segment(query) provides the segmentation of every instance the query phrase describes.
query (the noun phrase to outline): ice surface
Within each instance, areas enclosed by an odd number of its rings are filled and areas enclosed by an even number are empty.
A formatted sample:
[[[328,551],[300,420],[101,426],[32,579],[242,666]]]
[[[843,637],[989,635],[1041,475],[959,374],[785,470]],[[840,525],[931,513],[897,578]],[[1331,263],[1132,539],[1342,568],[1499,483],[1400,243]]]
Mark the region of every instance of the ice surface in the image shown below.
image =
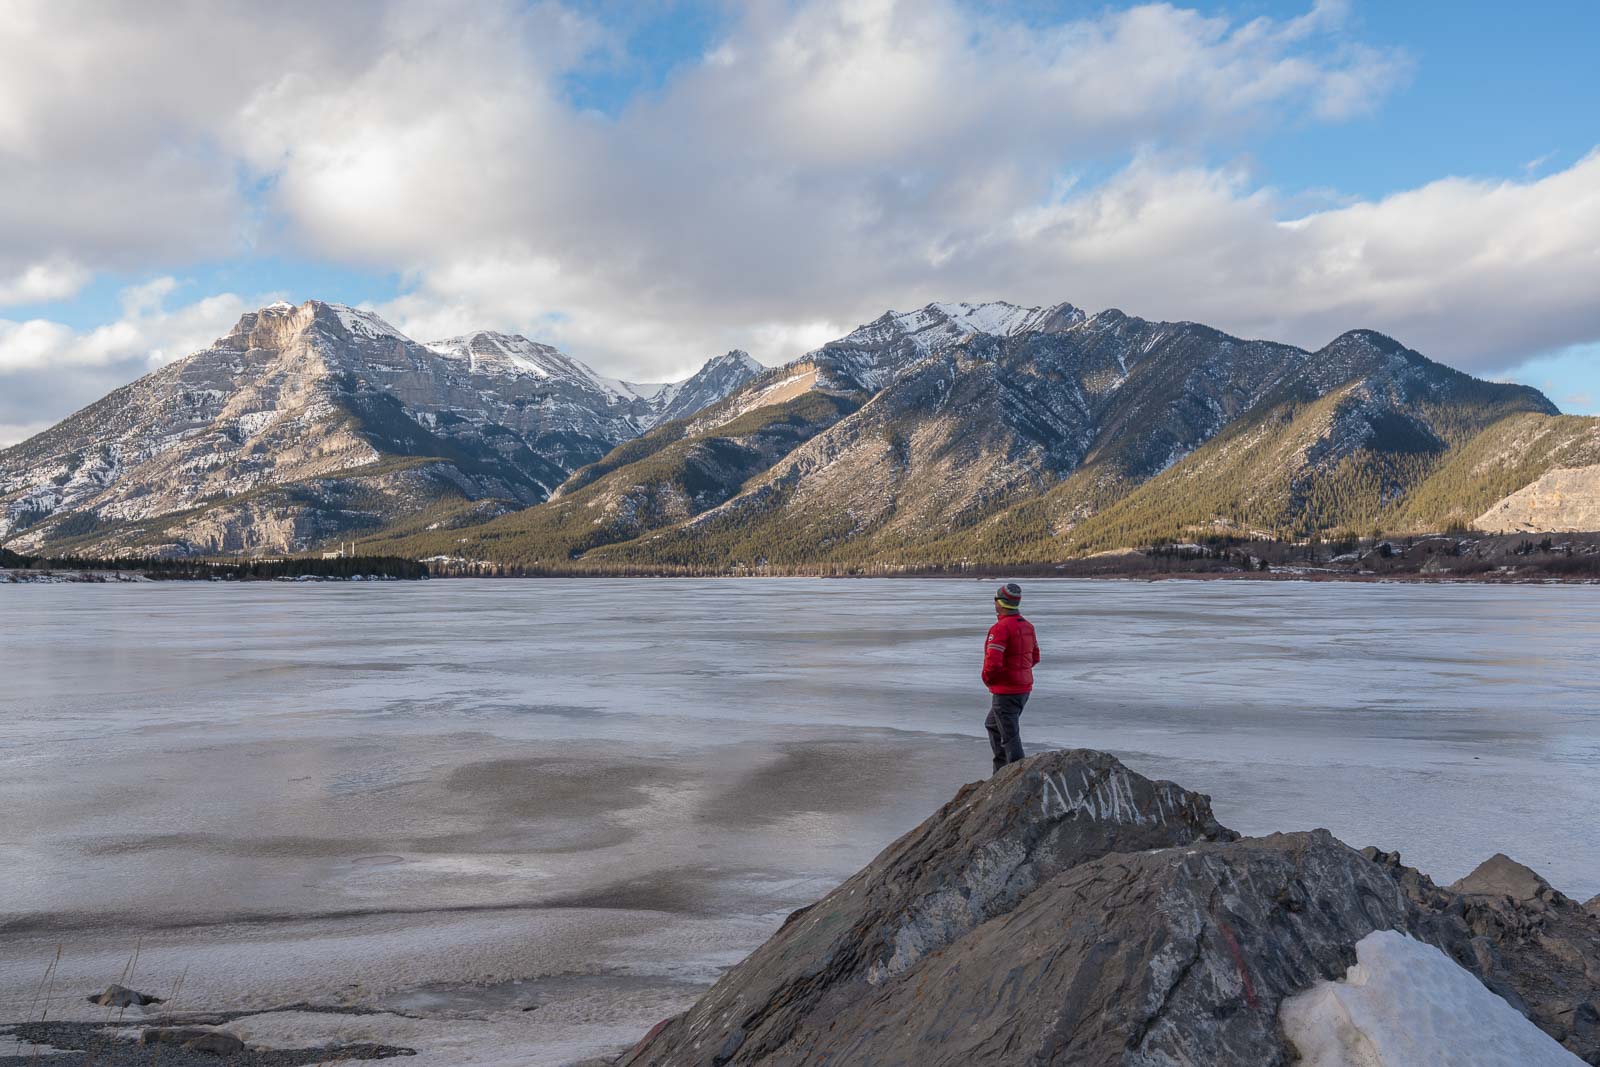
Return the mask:
[[[1356,944],[1357,960],[1342,981],[1325,981],[1283,1003],[1280,1016],[1285,1034],[1301,1053],[1303,1067],[1581,1067],[1583,1061],[1556,1042],[1440,950],[1394,931],[1375,931]]]
[[[443,989],[456,999],[514,980],[598,982],[555,991],[621,1007],[643,984],[685,998],[970,781],[987,773],[986,700],[975,676],[994,583],[853,580],[457,581],[410,583],[3,587],[0,591],[0,808],[9,818],[0,831],[0,1018],[32,996],[59,945],[60,1009],[116,979],[138,943],[140,980],[159,995],[183,974],[195,1006],[256,1008],[302,1000],[367,1004]],[[1111,582],[1023,582],[1044,657],[1022,727],[1026,744],[1110,748],[1137,770],[1212,794],[1220,820],[1248,834],[1325,825],[1350,843],[1394,849],[1443,883],[1465,874],[1495,850],[1514,854],[1578,900],[1600,892],[1591,827],[1600,822],[1600,662],[1572,651],[1600,646],[1590,588]],[[653,1026],[648,998],[628,1017]]]

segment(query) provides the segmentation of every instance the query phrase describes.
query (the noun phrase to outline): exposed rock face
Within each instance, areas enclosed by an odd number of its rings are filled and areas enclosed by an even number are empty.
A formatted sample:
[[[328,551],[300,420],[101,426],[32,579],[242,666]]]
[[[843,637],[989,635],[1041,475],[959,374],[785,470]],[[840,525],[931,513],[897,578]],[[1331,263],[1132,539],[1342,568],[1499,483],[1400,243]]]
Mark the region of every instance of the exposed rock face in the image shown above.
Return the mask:
[[[1574,905],[1567,912],[1545,887],[1490,899],[1447,891],[1377,849],[1358,853],[1321,830],[1242,840],[1215,822],[1206,797],[1135,775],[1105,753],[1076,750],[1041,754],[960,791],[952,801],[825,898],[792,916],[768,942],[722,978],[689,1012],[658,1027],[620,1062],[628,1067],[863,1064],[882,1066],[1290,1064],[1296,1055],[1279,1027],[1278,1010],[1287,998],[1324,980],[1341,978],[1356,959],[1355,945],[1373,931],[1396,930],[1434,946],[1588,1062],[1600,1062],[1600,1043],[1583,1024],[1600,988],[1600,971],[1588,972],[1600,926]],[[1531,889],[1522,874],[1498,863],[1472,885]]]
[[[1318,351],[1233,337],[1199,324],[1152,322],[1113,309],[1089,315],[1067,304],[1034,309],[997,304],[933,304],[914,312],[892,312],[748,384],[668,436],[631,442],[601,463],[622,496],[659,496],[663,478],[677,486],[668,507],[625,507],[628,521],[576,528],[564,547],[548,534],[554,523],[529,517],[529,544],[506,538],[503,525],[484,533],[481,552],[598,563],[715,564],[709,544],[728,566],[801,565],[832,557],[937,563],[966,558],[1058,558],[1077,549],[1150,543],[1177,522],[1206,531],[1276,530],[1302,522],[1312,529],[1370,520],[1404,500],[1420,478],[1464,439],[1510,413],[1552,417],[1554,406],[1532,389],[1476,381],[1372,331],[1350,331]],[[701,464],[691,477],[666,450],[712,447],[761,411],[796,406],[807,397],[849,402],[850,412],[839,418],[836,405],[814,405],[822,418],[781,453],[748,453],[739,464]],[[581,472],[561,493],[571,494],[598,476]]]
[[[296,551],[346,532],[365,533],[410,516],[486,498],[526,505],[541,501],[572,472],[665,418],[676,417],[738,388],[761,369],[740,352],[717,358],[687,382],[642,386],[607,379],[555,349],[517,336],[483,332],[426,346],[410,340],[374,314],[313,300],[297,307],[281,303],[245,315],[230,333],[205,349],[118,390],[51,429],[0,454],[0,537],[20,550],[60,549],[102,554],[127,549],[191,552]]]
[[[1499,853],[1443,892],[1422,880],[1412,894],[1423,906],[1460,914],[1472,934],[1474,949],[1482,958],[1485,978],[1512,986],[1525,1001],[1524,1010],[1536,1024],[1590,1063],[1600,1063],[1600,918],[1547,883],[1533,871]]]
[[[1549,471],[1530,484],[1505,497],[1478,517],[1473,526],[1492,532],[1578,532],[1600,530],[1600,464],[1578,468],[1562,468]]]

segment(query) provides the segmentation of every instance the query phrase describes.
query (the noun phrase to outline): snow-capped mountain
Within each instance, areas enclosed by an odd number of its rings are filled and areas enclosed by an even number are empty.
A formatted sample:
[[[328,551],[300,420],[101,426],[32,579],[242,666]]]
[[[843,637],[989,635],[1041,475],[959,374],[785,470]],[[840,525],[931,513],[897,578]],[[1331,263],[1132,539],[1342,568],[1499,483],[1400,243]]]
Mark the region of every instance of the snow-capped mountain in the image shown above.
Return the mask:
[[[462,552],[538,566],[653,564],[718,567],[872,560],[1050,559],[1077,548],[1147,542],[1174,533],[1312,531],[1397,513],[1411,492],[1457,448],[1501,418],[1522,414],[1548,419],[1556,409],[1534,389],[1482,382],[1428,360],[1380,333],[1352,330],[1318,351],[1233,337],[1197,323],[1148,322],[1113,309],[1089,315],[1068,304],[1029,309],[1007,304],[931,304],[916,312],[890,312],[786,366],[765,373],[687,422],[647,435],[577,474],[549,502],[465,536]]]
[[[820,369],[824,386],[872,391],[882,387],[899,371],[932,353],[974,335],[1006,337],[1034,331],[1055,332],[1083,322],[1084,313],[1070,304],[1026,308],[1004,302],[975,303],[931,303],[913,312],[889,311],[805,357]]]
[[[720,399],[760,370],[749,358],[718,357],[686,382],[640,387],[606,378],[556,349],[516,336],[485,332],[426,345],[411,340],[372,312],[313,300],[298,306],[280,302],[243,316],[231,332],[207,348],[124,387],[43,433],[0,454],[0,538],[21,549],[68,548],[101,551],[148,546],[171,552],[291,551],[438,510],[446,522],[479,513],[469,502],[492,500],[523,506],[541,501],[573,471],[696,402]]]
[[[1477,514],[1520,484],[1505,484],[1529,462],[1491,468],[1472,458],[1509,418],[1549,420],[1557,410],[1535,389],[1476,381],[1373,331],[1352,330],[1318,350],[1234,337],[1198,323],[1146,321],[1113,309],[1090,315],[1069,304],[945,303],[885,314],[783,367],[767,370],[737,350],[711,360],[685,382],[639,385],[605,377],[548,345],[489,331],[418,345],[369,312],[314,302],[253,312],[213,346],[123,389],[0,457],[0,541],[27,550],[289,551],[360,532],[373,544],[418,556],[441,552],[519,564],[712,566],[826,560],[1052,559],[1066,553],[1210,532],[1301,534],[1386,521],[1417,525]],[[1538,427],[1521,427],[1515,439],[1542,437]]]

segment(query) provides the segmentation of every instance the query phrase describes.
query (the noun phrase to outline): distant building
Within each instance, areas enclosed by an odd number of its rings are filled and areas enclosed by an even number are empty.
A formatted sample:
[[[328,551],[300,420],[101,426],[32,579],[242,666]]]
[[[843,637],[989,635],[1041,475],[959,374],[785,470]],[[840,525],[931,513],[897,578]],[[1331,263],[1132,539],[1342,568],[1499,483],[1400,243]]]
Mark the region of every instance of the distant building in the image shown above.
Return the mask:
[[[355,550],[354,542],[345,543],[341,542],[338,550],[334,551],[329,551],[322,553],[323,560],[349,558],[355,555]]]

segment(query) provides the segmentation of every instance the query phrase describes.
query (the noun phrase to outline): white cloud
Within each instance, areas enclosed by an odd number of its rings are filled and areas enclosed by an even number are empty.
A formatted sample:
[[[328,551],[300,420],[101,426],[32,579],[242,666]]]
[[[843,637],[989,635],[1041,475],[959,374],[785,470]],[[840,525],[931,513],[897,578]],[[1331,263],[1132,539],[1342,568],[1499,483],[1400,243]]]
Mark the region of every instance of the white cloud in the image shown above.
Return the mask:
[[[231,293],[206,297],[170,311],[164,308],[165,299],[180,285],[175,278],[163,277],[121,291],[122,318],[84,332],[41,318],[19,322],[0,319],[0,376],[31,370],[95,366],[138,361],[151,369],[209,345],[217,337],[225,332],[245,313],[271,298],[247,299]]]
[[[1591,299],[1592,279],[1600,269],[1600,158],[1598,151],[1564,171],[1530,182],[1446,179],[1372,202],[1358,202],[1284,222],[1281,199],[1271,190],[1253,188],[1244,173],[1174,167],[1153,159],[1141,159],[1102,186],[1042,208],[1025,209],[975,259],[997,265],[996,282],[1037,300],[1043,277],[1065,295],[1092,308],[1113,302],[1146,316],[1195,319],[1232,331],[1317,346],[1350,327],[1378,328],[1445,362],[1473,370],[1497,369],[1528,355],[1600,336],[1600,305]]]
[[[345,56],[359,53],[378,23],[380,12],[370,4],[316,5],[303,1],[265,7],[196,4],[108,6],[80,0],[19,0],[7,4],[0,39],[0,233],[0,278],[60,257],[93,270],[145,271],[155,262],[234,253],[245,247],[252,221],[240,186],[237,158],[220,142],[220,134],[261,86],[287,69],[316,69],[337,78]]]
[[[0,306],[53,301],[72,297],[91,279],[91,272],[80,264],[66,259],[57,258],[51,261],[32,263],[8,278],[0,277]]]
[[[1236,158],[1279,127],[1341,120],[1373,110],[1410,75],[1406,55],[1356,39],[1345,2],[1318,2],[1298,17],[1234,21],[1159,3],[1101,12],[1050,27],[1023,25],[1001,9],[939,0],[815,0],[742,4],[706,54],[611,117],[574,108],[561,79],[624,46],[595,18],[555,4],[398,2],[145,10],[21,4],[0,49],[0,294],[81,286],[69,269],[146,272],[254,246],[400,272],[408,292],[380,309],[399,327],[424,340],[485,326],[520,330],[635,380],[674,376],[735,345],[774,363],[882,312],[941,299],[1068,300],[1316,345],[1355,325],[1382,329],[1438,358],[1471,368],[1505,367],[1536,351],[1600,338],[1600,312],[1582,283],[1598,273],[1600,163],[1595,156],[1533,182],[1445,179],[1374,202],[1308,193],[1268,189]],[[185,326],[160,287],[128,293],[120,321],[81,334],[47,322],[0,325],[0,368],[105,368],[202,343],[237,315],[230,295]]]

